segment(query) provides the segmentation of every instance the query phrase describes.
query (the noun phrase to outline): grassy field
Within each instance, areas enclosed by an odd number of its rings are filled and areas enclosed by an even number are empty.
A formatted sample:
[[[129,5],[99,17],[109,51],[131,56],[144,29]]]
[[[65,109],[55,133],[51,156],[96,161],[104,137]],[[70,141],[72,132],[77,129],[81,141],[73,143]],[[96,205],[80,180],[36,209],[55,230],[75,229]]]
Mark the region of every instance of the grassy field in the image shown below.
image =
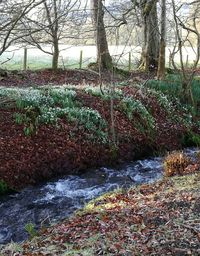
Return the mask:
[[[80,56],[80,52],[83,51],[83,59],[82,68],[86,67],[89,63],[94,62],[96,58],[96,46],[77,46],[61,45],[60,48],[59,66],[63,68],[79,68]],[[34,69],[47,68],[51,67],[51,61],[52,57],[49,55],[35,48],[28,48],[27,46],[28,52],[27,50],[28,60],[28,65],[27,65],[29,69]],[[2,63],[2,67],[8,69],[23,69],[23,61],[24,49],[17,47],[11,47],[9,51],[4,53],[1,57],[1,62],[5,62],[6,60],[11,59],[9,61],[3,64]],[[110,49],[111,54],[115,62],[117,62],[119,66],[123,64],[128,69],[128,54],[132,49],[131,47],[119,46],[120,47],[111,46]],[[51,48],[47,45],[44,50],[51,51]]]
[[[96,57],[96,46],[80,46],[60,45],[60,51],[59,66],[63,68],[79,68],[80,51],[83,51],[83,61],[82,68],[86,67],[88,63],[95,61]],[[131,51],[131,68],[135,68],[140,58],[141,47],[137,46],[129,46],[122,45],[118,46],[109,46],[110,53],[113,59],[117,66],[124,69],[128,69],[129,63],[129,54]],[[2,68],[9,69],[23,69],[23,62],[24,48],[20,46],[12,46],[0,57],[0,61]],[[28,69],[34,69],[47,68],[51,67],[51,56],[43,52],[36,48],[31,47],[27,47],[28,51],[28,63],[27,65]],[[185,63],[188,58],[188,64],[192,63],[195,58],[195,53],[188,47],[183,50],[184,58]],[[169,65],[169,48],[167,48],[166,57],[167,65]],[[175,57],[175,62],[179,64],[179,58],[178,53]],[[51,52],[51,46],[45,46],[44,49]]]

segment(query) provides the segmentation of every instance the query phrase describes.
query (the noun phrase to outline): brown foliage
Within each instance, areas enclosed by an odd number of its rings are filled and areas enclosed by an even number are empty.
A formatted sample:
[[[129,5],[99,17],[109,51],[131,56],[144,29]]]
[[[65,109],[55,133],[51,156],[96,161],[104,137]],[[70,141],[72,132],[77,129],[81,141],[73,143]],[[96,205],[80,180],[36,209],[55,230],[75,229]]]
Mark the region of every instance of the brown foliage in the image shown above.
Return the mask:
[[[183,153],[179,151],[177,151],[168,155],[164,160],[164,170],[165,176],[182,175],[189,172],[190,168],[188,168],[192,163],[191,159],[188,157]]]

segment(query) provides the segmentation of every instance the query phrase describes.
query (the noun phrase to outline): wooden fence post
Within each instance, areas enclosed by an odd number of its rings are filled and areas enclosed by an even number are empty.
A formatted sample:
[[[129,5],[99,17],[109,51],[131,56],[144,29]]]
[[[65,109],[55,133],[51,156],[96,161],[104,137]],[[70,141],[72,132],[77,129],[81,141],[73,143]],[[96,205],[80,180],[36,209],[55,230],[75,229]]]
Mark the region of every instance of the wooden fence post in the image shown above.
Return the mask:
[[[23,65],[23,70],[25,70],[26,72],[27,68],[27,49],[25,46],[24,50],[24,54]]]
[[[79,68],[82,69],[83,55],[83,50],[81,50],[80,53]]]

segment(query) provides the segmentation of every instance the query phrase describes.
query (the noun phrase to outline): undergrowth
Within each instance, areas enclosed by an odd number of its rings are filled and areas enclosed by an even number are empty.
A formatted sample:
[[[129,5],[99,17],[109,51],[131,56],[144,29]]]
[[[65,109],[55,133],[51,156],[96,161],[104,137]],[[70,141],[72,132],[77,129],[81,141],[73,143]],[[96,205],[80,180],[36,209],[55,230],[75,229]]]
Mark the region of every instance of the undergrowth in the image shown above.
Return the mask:
[[[84,91],[88,94],[94,96],[99,97],[104,100],[108,100],[112,98],[115,99],[120,99],[123,94],[122,95],[122,90],[121,90],[117,88],[116,88],[112,91],[110,87],[106,87],[102,88],[102,91],[99,87],[95,87],[89,86],[84,89]]]
[[[165,80],[164,81],[154,80],[149,80],[146,84],[148,88],[157,90],[172,97],[181,98],[181,81],[182,79],[180,75],[176,74],[168,74],[165,78]],[[198,105],[200,104],[200,80],[194,78],[192,82],[192,91],[195,103]]]
[[[61,119],[71,123],[75,126],[72,130],[72,137],[76,131],[81,129],[85,131],[85,135],[91,140],[106,143],[108,142],[107,124],[105,120],[100,116],[99,112],[93,109],[82,107],[81,103],[77,101],[77,94],[75,90],[67,85],[67,86],[32,88],[0,88],[0,97],[3,98],[9,99],[12,103],[11,107],[13,108],[13,101],[15,110],[14,117],[16,123],[23,126],[24,135],[36,134],[40,125],[44,124],[48,125],[49,124],[59,127],[59,122]],[[132,96],[124,95],[122,90],[116,87],[114,91],[108,86],[102,88],[104,92],[98,87],[87,86],[84,90],[87,94],[101,98],[104,100],[116,99],[115,108],[121,110],[137,130],[153,139],[156,128],[156,121],[147,107],[138,99],[136,99]],[[165,112],[168,118],[174,123],[179,123],[187,129],[189,136],[194,124],[193,116],[196,114],[192,107],[182,105],[180,101],[176,97],[175,99],[176,93],[173,89],[173,96],[161,90],[151,89],[143,87],[139,89],[143,91],[145,97],[154,97],[156,101]],[[190,137],[190,141],[186,138],[182,138],[183,145],[187,144],[188,140],[190,145],[192,140],[194,145],[200,145],[199,140],[196,135],[192,134]],[[147,86],[151,88],[151,80]],[[161,83],[163,82],[156,81],[156,83]]]
[[[200,146],[200,136],[193,131],[193,128],[198,129],[200,128],[199,118],[200,112],[199,113],[200,99],[200,80],[195,77],[192,82],[192,89],[193,97],[195,102],[195,106],[187,105],[181,103],[181,92],[182,94],[181,85],[181,76],[176,74],[169,74],[164,81],[151,80],[147,82],[148,92],[156,97],[157,101],[162,108],[164,108],[168,116],[173,122],[182,124],[186,128],[187,132],[183,135],[181,139],[181,143],[184,147],[189,146]]]
[[[5,181],[1,180],[0,181],[0,195],[6,194],[6,193],[10,191],[10,189],[6,183]]]
[[[181,144],[185,147],[193,147],[191,146],[199,147],[200,145],[200,136],[197,134],[189,130],[189,131],[184,134],[181,139]]]
[[[40,124],[57,124],[59,119],[64,119],[69,122],[74,123],[75,127],[79,129],[86,129],[89,133],[88,137],[91,139],[95,139],[98,141],[105,143],[107,142],[107,135],[105,131],[106,127],[106,123],[99,114],[97,110],[95,110],[80,106],[80,104],[76,100],[76,92],[71,89],[63,88],[56,87],[58,88],[44,88],[40,89],[34,88],[25,89],[15,88],[0,88],[0,96],[7,97],[15,101],[15,107],[17,110],[14,114],[15,122],[18,124],[23,124],[25,128],[23,128],[25,135],[30,135],[36,133]]]
[[[147,89],[147,94],[156,98],[156,100],[159,105],[166,113],[168,118],[175,122],[178,122],[182,124],[188,129],[190,130],[193,122],[192,121],[192,116],[195,115],[193,107],[184,105],[182,104],[181,103],[178,98],[173,97],[173,98],[168,95],[165,94],[160,91],[156,91],[155,89]],[[180,114],[181,112],[181,116]]]
[[[178,151],[170,154],[166,157],[165,157],[163,165],[164,169],[164,172],[165,176],[182,175],[186,174],[188,170],[187,167],[192,163],[191,159],[184,154],[185,153],[179,152]]]
[[[136,128],[138,128],[141,132],[145,132],[146,131],[150,132],[154,131],[156,125],[154,117],[151,115],[147,109],[139,100],[135,99],[131,96],[126,96],[128,97],[123,98],[121,102],[120,107],[125,114],[129,120],[133,120],[134,117],[138,117],[137,120],[138,121],[134,123]]]
[[[37,230],[36,232],[35,227],[33,223],[27,223],[24,228],[27,233],[28,233],[29,237],[30,240],[34,238],[37,234]]]

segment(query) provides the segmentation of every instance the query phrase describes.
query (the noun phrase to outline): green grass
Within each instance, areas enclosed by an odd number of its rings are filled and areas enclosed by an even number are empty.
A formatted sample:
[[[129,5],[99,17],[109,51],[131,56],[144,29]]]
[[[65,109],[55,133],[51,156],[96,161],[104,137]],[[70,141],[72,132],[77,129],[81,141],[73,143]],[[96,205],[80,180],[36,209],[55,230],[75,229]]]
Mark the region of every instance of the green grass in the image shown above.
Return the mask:
[[[41,58],[36,59],[33,57],[29,57],[27,63],[27,69],[32,70],[43,69],[52,67],[51,62],[51,57],[46,57],[42,59],[39,59]],[[9,70],[22,70],[23,68],[23,61],[21,58],[17,58],[14,60],[12,60],[6,63],[1,65],[1,68]],[[79,60],[75,59],[68,59],[67,61],[65,60],[63,64],[61,60],[59,60],[59,68],[74,69],[79,68]],[[88,64],[88,62],[83,62],[82,67],[82,68],[86,68]],[[7,59],[3,59],[0,61],[4,61]]]

